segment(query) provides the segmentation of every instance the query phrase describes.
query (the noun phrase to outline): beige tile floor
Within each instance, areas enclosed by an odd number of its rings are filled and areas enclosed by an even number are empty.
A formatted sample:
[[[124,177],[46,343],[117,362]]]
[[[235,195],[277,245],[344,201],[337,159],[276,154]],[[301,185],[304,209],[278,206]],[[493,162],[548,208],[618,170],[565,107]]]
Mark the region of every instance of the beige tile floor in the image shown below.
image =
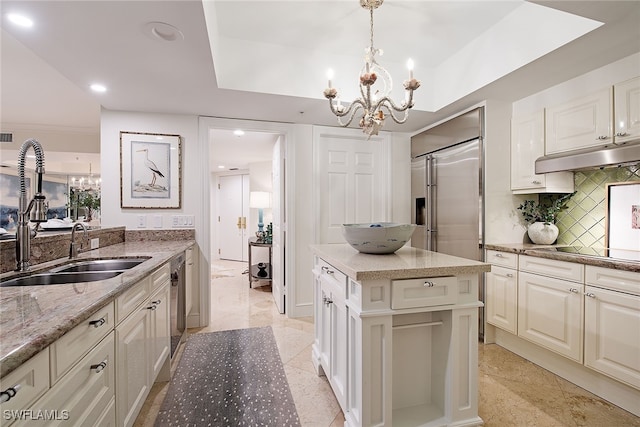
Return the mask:
[[[640,427],[640,419],[617,407],[496,345],[481,345],[479,347],[479,414],[487,426],[493,427],[522,426],[545,426]],[[281,357],[302,426],[307,427],[326,427],[343,426],[344,419],[326,378],[316,376],[311,361],[311,345],[313,341],[313,318],[289,319],[277,313],[271,295],[269,286],[250,289],[246,275],[242,275],[247,263],[216,261],[212,267],[211,295],[212,317],[210,327],[189,330],[189,334],[271,325],[277,342]],[[154,385],[134,426],[139,427],[152,426],[169,384],[165,382]]]

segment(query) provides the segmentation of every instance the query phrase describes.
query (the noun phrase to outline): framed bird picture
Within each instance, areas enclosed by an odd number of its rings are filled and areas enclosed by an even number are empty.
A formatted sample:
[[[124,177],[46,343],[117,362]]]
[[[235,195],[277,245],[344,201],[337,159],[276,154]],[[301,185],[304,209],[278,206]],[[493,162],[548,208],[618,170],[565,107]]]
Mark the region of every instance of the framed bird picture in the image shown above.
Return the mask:
[[[120,131],[121,186],[121,208],[129,208],[172,209],[181,207],[181,139],[179,135]]]

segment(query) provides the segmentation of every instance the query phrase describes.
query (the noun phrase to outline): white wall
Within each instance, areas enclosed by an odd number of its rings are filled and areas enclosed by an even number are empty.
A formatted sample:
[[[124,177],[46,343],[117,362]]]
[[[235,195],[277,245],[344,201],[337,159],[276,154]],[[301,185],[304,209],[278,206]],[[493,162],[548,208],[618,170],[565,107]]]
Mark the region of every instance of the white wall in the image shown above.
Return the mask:
[[[152,216],[160,215],[162,219],[162,229],[171,229],[171,216],[176,214],[195,215],[196,242],[201,249],[209,237],[202,232],[204,226],[203,221],[209,220],[201,215],[203,200],[202,194],[205,188],[208,192],[208,181],[206,173],[201,166],[201,156],[208,156],[208,153],[200,154],[198,134],[198,117],[189,115],[154,114],[104,110],[101,114],[101,169],[102,181],[101,220],[103,226],[124,226],[128,229],[143,230],[157,230],[153,225]],[[182,203],[180,209],[121,209],[120,204],[120,131],[177,134],[182,136]],[[209,260],[203,258],[206,254],[199,250],[198,264],[199,268],[199,283],[209,285]],[[189,326],[205,325],[208,320],[208,316],[202,316],[202,304],[194,304],[189,321]],[[138,217],[143,214],[147,219],[147,227],[138,227]],[[200,293],[203,286],[199,286]]]

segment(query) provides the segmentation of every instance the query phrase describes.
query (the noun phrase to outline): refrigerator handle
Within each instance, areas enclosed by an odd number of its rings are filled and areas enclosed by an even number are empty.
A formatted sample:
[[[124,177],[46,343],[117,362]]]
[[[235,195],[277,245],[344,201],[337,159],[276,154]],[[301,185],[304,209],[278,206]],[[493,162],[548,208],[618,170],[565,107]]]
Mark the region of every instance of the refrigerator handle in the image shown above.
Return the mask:
[[[437,160],[435,156],[432,156],[430,163],[430,179],[431,197],[430,201],[431,205],[430,213],[431,211],[430,234],[430,250],[436,252],[437,250],[437,226],[438,222],[437,217],[437,195],[438,191],[437,184]]]
[[[434,180],[434,165],[435,159],[430,154],[426,160],[426,178],[427,202],[428,206],[426,208],[426,250],[435,251],[435,238],[434,234],[435,216],[435,209],[434,205],[435,201],[435,192],[436,192]]]

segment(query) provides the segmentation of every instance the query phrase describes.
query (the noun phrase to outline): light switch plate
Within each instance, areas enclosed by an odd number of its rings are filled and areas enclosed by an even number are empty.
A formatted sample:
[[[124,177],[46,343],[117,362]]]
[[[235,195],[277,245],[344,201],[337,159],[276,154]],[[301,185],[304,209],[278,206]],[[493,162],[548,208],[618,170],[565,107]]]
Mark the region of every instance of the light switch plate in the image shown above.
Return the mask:
[[[99,248],[99,238],[92,238],[90,242],[90,247],[91,249],[95,249]]]

